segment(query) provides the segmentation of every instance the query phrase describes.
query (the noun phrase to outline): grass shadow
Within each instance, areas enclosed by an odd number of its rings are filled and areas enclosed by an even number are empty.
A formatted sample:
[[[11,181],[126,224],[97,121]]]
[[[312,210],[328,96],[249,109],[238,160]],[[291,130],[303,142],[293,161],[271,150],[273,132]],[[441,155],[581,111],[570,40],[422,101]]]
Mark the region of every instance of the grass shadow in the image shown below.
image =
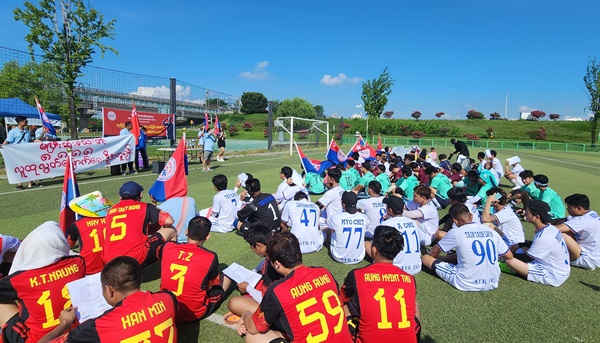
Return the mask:
[[[588,282],[580,281],[581,284],[588,287],[597,292],[600,292],[600,286],[587,283]]]
[[[436,342],[431,336],[427,335],[426,336],[421,338],[420,341],[420,343],[434,343]]]
[[[199,341],[200,327],[200,320],[198,320],[190,323],[180,324],[177,325],[177,343],[195,343]]]
[[[161,274],[161,270],[160,261],[158,261],[144,268],[143,268],[142,272],[143,276],[143,282],[149,282],[160,279]]]

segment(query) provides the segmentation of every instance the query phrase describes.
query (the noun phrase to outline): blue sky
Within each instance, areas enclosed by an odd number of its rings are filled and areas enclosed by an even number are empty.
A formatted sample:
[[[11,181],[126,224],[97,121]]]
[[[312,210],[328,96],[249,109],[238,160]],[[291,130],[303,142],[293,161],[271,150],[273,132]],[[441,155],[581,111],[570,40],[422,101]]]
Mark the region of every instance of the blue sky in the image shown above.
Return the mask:
[[[508,118],[517,118],[519,113],[537,109],[566,116],[587,117],[588,97],[582,80],[590,57],[600,57],[600,0],[543,1],[533,0],[423,1],[353,1],[349,0],[277,1],[137,1],[89,0],[107,19],[116,18],[116,39],[103,41],[119,51],[119,57],[109,53],[103,60],[96,54],[93,65],[129,72],[175,78],[189,83],[225,93],[238,95],[250,91],[261,92],[274,101],[300,96],[315,105],[323,106],[328,117],[334,113],[347,117],[360,111],[362,84],[365,80],[377,78],[386,67],[395,81],[386,110],[393,110],[396,118],[408,118],[414,109],[421,111],[424,118],[434,118],[435,112],[444,111],[447,119],[464,119],[469,108],[479,110],[487,116],[494,111],[504,114],[506,91],[509,95]],[[0,46],[26,51],[25,36],[28,30],[22,23],[14,21],[12,11],[16,6],[23,7],[23,1],[1,0],[0,5]]]

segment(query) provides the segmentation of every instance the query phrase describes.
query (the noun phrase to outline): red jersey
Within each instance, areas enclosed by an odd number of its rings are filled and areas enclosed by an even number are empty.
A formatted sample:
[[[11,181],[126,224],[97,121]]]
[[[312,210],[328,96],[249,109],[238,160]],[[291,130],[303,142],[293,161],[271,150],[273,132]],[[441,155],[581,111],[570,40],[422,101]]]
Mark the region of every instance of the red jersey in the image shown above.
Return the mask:
[[[179,305],[179,309],[177,315],[177,323],[184,323],[194,321],[203,317],[207,309],[206,304],[208,300],[207,293],[210,286],[216,286],[220,284],[220,278],[218,257],[215,253],[197,245],[184,243],[169,242],[164,244],[159,252],[159,256],[162,255],[161,260],[161,283],[160,288],[171,291],[177,298]]]
[[[284,278],[274,282],[266,292],[260,305],[251,318],[259,332],[266,332],[271,324],[275,324],[291,342],[327,342],[331,343],[342,342],[351,342],[351,337],[347,327],[345,315],[338,295],[337,284],[331,273],[324,268],[300,266]]]
[[[361,343],[390,341],[390,337],[394,337],[394,341],[403,342],[417,342],[417,326],[415,321],[416,305],[416,287],[414,278],[410,275],[391,263],[375,263],[366,267],[352,270],[348,275],[341,289],[340,295],[344,304],[348,304],[352,317],[359,317],[359,322],[356,342]]]
[[[95,218],[85,217],[69,225],[67,232],[68,237],[73,241],[77,240],[80,248],[80,256],[84,257],[86,265],[86,272],[88,275],[97,273],[101,271],[104,265],[102,258],[102,253],[104,242],[104,232],[106,225],[106,218]]]
[[[59,324],[59,316],[62,310],[72,305],[66,283],[85,277],[85,260],[79,256],[68,256],[48,266],[25,271],[19,271],[0,280],[0,301],[18,300],[19,306],[19,319],[26,327],[25,331],[18,323],[13,327],[6,327],[5,330],[12,330],[20,333],[26,342],[37,342]]]
[[[106,263],[116,257],[126,255],[134,258],[142,265],[148,252],[146,245],[148,238],[148,233],[147,228],[149,223],[157,223],[159,211],[154,205],[129,199],[127,200],[122,200],[111,208],[106,217],[106,227],[104,245],[102,253],[102,259]]]
[[[120,302],[112,309],[107,311],[98,318],[88,320],[71,331],[67,338],[67,342],[137,342],[170,343],[177,342],[177,335],[175,321],[177,303],[173,294],[167,291],[154,293],[139,291],[128,296]]]

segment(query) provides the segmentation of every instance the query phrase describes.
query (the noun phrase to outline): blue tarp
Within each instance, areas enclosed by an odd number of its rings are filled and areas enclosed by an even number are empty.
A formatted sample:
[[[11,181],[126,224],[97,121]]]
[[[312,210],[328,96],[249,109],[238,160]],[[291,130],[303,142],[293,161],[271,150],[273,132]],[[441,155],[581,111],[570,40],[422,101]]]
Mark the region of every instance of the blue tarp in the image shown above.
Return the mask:
[[[29,118],[35,118],[39,119],[39,114],[37,108],[28,104],[22,100],[18,98],[9,98],[7,99],[0,99],[0,117],[15,117],[20,115]],[[59,115],[53,114],[46,112],[47,117],[52,121],[61,120],[61,118]]]

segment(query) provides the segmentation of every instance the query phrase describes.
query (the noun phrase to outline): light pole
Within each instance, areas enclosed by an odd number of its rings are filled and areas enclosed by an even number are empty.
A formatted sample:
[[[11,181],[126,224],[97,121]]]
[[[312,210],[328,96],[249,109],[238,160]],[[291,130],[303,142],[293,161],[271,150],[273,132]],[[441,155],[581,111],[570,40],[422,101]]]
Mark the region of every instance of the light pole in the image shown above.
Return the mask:
[[[367,143],[368,141],[368,130],[369,120],[368,115],[367,113],[366,124],[366,132],[365,137]],[[362,104],[360,104],[355,107],[360,108],[361,108],[360,113],[361,119],[362,117]]]

